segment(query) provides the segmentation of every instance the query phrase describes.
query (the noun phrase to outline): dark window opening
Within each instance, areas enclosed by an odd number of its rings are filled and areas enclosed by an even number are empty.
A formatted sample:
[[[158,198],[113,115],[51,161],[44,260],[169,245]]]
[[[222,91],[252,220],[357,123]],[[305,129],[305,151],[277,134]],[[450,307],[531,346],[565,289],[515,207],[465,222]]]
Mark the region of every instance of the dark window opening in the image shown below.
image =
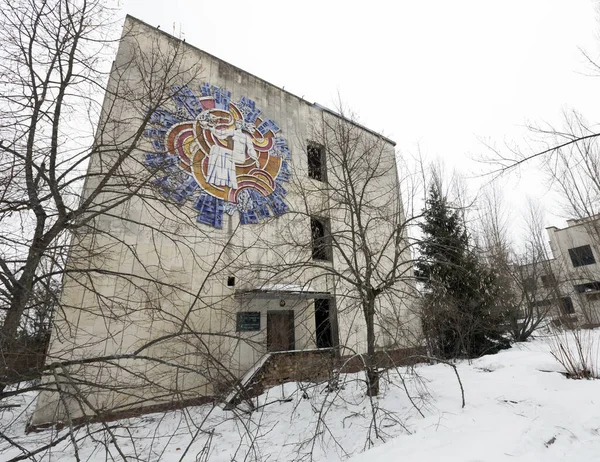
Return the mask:
[[[573,266],[576,267],[594,264],[596,262],[590,245],[586,245],[574,248],[568,250]]]
[[[332,260],[331,255],[329,228],[328,223],[324,220],[311,217],[311,226],[312,248],[312,258],[315,260],[323,260],[328,261]]]
[[[237,332],[252,331],[260,331],[260,312],[237,312],[236,329]]]
[[[574,288],[577,293],[581,293],[592,292],[600,291],[600,283],[599,281],[595,281],[593,282],[583,284],[575,285],[574,284]]]
[[[316,340],[317,348],[329,348],[333,346],[332,328],[330,318],[330,310],[329,299],[315,299],[315,313],[316,335]]]
[[[547,307],[553,304],[553,300],[539,300],[541,301],[536,301],[532,303],[532,306],[537,307]]]
[[[529,291],[534,291],[536,288],[536,279],[533,277],[528,277],[524,278],[523,283],[524,290]]]
[[[315,144],[310,142],[307,147],[308,167],[308,176],[313,179],[321,181],[325,181],[326,178],[324,148],[322,145]]]
[[[550,287],[554,286],[556,283],[556,279],[554,274],[551,273],[547,275],[542,275],[541,278],[542,285],[547,288]]]
[[[227,279],[227,286],[231,287],[235,286],[235,277],[233,276],[229,276]]]
[[[564,315],[571,314],[575,313],[575,311],[573,303],[570,297],[564,297],[562,298],[561,299],[561,310]]]

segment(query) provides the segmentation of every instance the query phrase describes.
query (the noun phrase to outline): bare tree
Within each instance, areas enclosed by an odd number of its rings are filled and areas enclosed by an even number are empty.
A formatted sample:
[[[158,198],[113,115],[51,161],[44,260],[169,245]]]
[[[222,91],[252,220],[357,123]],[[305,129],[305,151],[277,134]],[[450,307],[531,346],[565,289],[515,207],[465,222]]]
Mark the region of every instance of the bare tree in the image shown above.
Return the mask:
[[[600,250],[600,225],[598,204],[600,203],[600,154],[597,125],[587,121],[584,116],[575,110],[564,112],[562,126],[544,125],[530,125],[530,131],[534,138],[530,149],[510,148],[502,152],[492,148],[485,161],[494,168],[488,174],[501,175],[510,173],[525,165],[537,166],[545,177],[551,192],[556,193],[559,198],[558,204],[567,218],[572,231],[598,251]],[[595,291],[594,287],[600,287],[600,275],[592,267],[584,266],[578,267],[570,266],[571,260],[567,252],[569,247],[577,247],[579,243],[563,241],[568,238],[566,233],[552,250],[556,259],[551,265],[561,267],[563,281],[559,285],[564,298],[574,296],[585,324],[596,325],[600,318],[598,301],[595,294],[587,294],[583,292]],[[575,226],[586,232],[575,231]],[[592,60],[586,56],[591,65]]]
[[[535,133],[544,137],[557,147],[542,159],[543,170],[553,190],[559,194],[563,213],[568,217],[569,232],[561,237],[555,233],[555,258],[563,262],[563,280],[561,290],[565,296],[572,296],[577,300],[584,324],[591,325],[597,324],[600,318],[597,297],[593,294],[587,294],[591,287],[600,286],[600,276],[593,266],[571,266],[572,260],[568,252],[570,247],[577,247],[582,239],[598,252],[600,248],[600,210],[597,206],[600,202],[600,154],[599,141],[595,133],[595,128],[579,113],[573,111],[565,115],[564,127],[559,130],[549,127],[543,129],[536,127],[532,129]],[[579,235],[579,240],[572,241],[574,235]]]
[[[159,404],[191,403],[190,396],[212,397],[238,383],[239,371],[233,366],[241,344],[263,351],[252,336],[235,333],[237,309],[234,290],[220,288],[231,273],[244,282],[299,281],[327,285],[348,322],[341,345],[364,343],[366,355],[361,348],[342,351],[365,360],[369,397],[379,393],[378,347],[406,347],[415,324],[410,320],[412,267],[407,229],[412,219],[405,218],[395,160],[388,141],[366,131],[351,120],[326,112],[309,137],[309,149],[322,148],[329,164],[324,177],[306,182],[304,177],[294,179],[302,206],[277,230],[291,245],[274,249],[260,233],[266,228],[259,225],[241,234],[237,225],[223,232],[196,226],[197,217],[181,184],[164,178],[173,174],[172,159],[159,139],[181,118],[193,119],[198,115],[185,105],[173,104],[186,96],[187,84],[198,83],[205,72],[183,42],[140,23],[124,30],[117,59],[109,70],[112,13],[98,0],[57,0],[38,2],[0,2],[0,225],[0,307],[4,313],[0,328],[0,344],[5,363],[20,354],[16,338],[31,322],[41,299],[48,295],[53,303],[53,340],[44,365],[23,373],[3,367],[0,399],[10,399],[35,391],[55,414],[41,423],[61,422],[67,429],[25,447],[11,437],[12,419],[3,420],[0,436],[4,441],[0,451],[19,452],[12,460],[32,459],[69,440],[78,459],[78,442],[95,431],[88,421],[111,419],[136,407],[159,410]],[[122,444],[125,439],[137,450],[135,435],[121,435],[104,422],[99,432],[109,458],[128,458]],[[255,265],[249,249],[275,253],[281,265]],[[204,422],[187,422],[194,435],[189,446],[205,431]],[[295,225],[314,230],[312,234],[296,232]]]
[[[565,298],[564,286],[567,281],[567,275],[562,262],[551,255],[545,241],[544,218],[541,208],[530,201],[526,224],[527,232],[524,247],[520,253],[515,253],[513,272],[514,287],[517,292],[515,299],[519,300],[511,317],[511,329],[513,337],[517,341],[526,340],[540,326],[557,318],[566,325],[571,325],[571,314],[572,306],[568,304]]]
[[[3,229],[0,244],[0,275],[3,316],[1,334],[5,354],[10,354],[10,343],[16,334],[38,286],[47,286],[65,274],[64,257],[68,252],[76,254],[83,234],[90,235],[99,216],[108,215],[136,195],[155,176],[151,173],[135,179],[124,167],[138,147],[151,114],[171,95],[171,84],[183,77],[184,71],[178,44],[170,44],[168,50],[155,49],[156,54],[142,58],[134,54],[128,67],[138,67],[140,73],[154,76],[153,80],[144,82],[132,92],[132,83],[117,79],[105,85],[107,74],[103,72],[107,29],[110,25],[103,2],[53,1],[49,2],[10,2],[2,4],[2,58],[0,110],[2,188],[0,192],[0,219]],[[124,99],[133,105],[141,100],[149,111],[132,115],[127,119],[116,113],[116,102]],[[103,164],[92,177],[85,172],[90,158]],[[97,131],[91,148],[92,125],[100,114],[105,122]],[[109,95],[102,110],[96,100],[103,90]],[[120,128],[125,124],[136,127],[125,138]],[[199,70],[185,69],[188,78]],[[83,186],[85,190],[84,198],[77,199]],[[127,69],[116,69],[117,75]]]
[[[113,47],[113,15],[103,0],[73,0],[0,2],[0,257],[0,350],[4,361],[0,370],[1,400],[36,391],[56,407],[56,419],[66,424],[77,455],[77,432],[88,430],[82,417],[103,418],[131,407],[149,405],[149,389],[156,402],[186,399],[185,390],[198,390],[198,383],[237,381],[222,360],[232,353],[213,348],[231,329],[200,324],[193,314],[218,306],[230,295],[208,298],[203,296],[210,278],[220,277],[242,251],[227,246],[236,230],[220,238],[198,229],[195,212],[182,207],[167,184],[158,190],[156,184],[165,174],[166,164],[147,162],[146,153],[156,150],[149,143],[157,126],[174,122],[162,120],[164,111],[188,84],[199,80],[204,73],[199,61],[190,58],[190,49],[178,39],[147,34],[137,26],[125,29],[119,43],[124,51],[111,66]],[[25,355],[19,337],[36,325],[48,326],[49,308],[54,319],[53,341],[45,365],[40,362],[24,370],[15,366]],[[66,439],[54,434],[37,447],[22,448],[8,436],[14,420],[3,420],[0,434],[6,443],[0,450],[19,449],[21,458],[33,459]],[[200,268],[193,283],[176,279],[191,268]],[[159,335],[145,335],[159,320],[167,326]],[[111,437],[110,447],[123,457],[118,438]],[[214,246],[203,246],[208,236]],[[186,307],[184,311],[172,309],[178,304]],[[132,233],[142,244],[130,240]]]
[[[310,132],[298,134],[306,148],[307,165],[294,176],[292,183],[299,197],[299,205],[293,213],[293,217],[280,232],[289,245],[282,248],[278,264],[260,267],[267,281],[300,281],[305,288],[312,286],[334,296],[335,312],[332,307],[333,346],[339,346],[342,355],[358,355],[363,357],[366,372],[367,394],[373,397],[379,393],[378,349],[414,346],[419,335],[412,306],[416,293],[414,289],[411,251],[414,241],[408,236],[408,228],[416,217],[411,214],[407,218],[401,196],[401,187],[406,187],[408,178],[399,179],[393,145],[386,139],[361,127],[353,115],[340,108],[338,113],[326,110],[314,122]],[[357,350],[348,350],[348,345],[363,345]],[[297,231],[298,229],[311,230],[310,234]],[[409,191],[411,200],[415,191]]]

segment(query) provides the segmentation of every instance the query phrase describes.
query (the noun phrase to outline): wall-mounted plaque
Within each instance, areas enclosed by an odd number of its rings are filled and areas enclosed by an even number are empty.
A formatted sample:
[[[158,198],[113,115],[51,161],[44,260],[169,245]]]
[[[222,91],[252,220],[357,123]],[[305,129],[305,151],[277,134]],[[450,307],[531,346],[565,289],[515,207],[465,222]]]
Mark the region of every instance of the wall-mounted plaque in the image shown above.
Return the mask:
[[[238,312],[237,315],[236,331],[240,332],[247,331],[260,331],[260,312]]]

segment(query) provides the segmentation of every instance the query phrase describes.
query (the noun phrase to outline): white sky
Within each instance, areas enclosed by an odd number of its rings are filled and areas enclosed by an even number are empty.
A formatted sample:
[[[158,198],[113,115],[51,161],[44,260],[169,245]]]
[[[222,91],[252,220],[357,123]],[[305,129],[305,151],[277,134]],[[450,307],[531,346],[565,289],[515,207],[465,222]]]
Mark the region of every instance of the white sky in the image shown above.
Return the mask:
[[[448,166],[472,174],[484,168],[471,158],[489,152],[480,140],[484,139],[501,147],[505,141],[522,145],[527,132],[522,126],[529,121],[558,123],[563,109],[577,108],[590,120],[600,122],[599,79],[591,76],[579,47],[598,57],[600,24],[594,0],[397,0],[344,1],[340,0],[264,1],[231,0],[224,2],[197,0],[121,0],[121,10],[175,35],[185,37],[187,42],[312,102],[334,107],[339,94],[344,103],[357,112],[362,123],[396,141],[398,150],[405,155],[416,154],[417,146],[430,158],[442,158]],[[512,207],[519,211],[527,194],[543,198],[551,213],[548,224],[564,225],[540,178],[525,171],[517,178],[501,182]]]

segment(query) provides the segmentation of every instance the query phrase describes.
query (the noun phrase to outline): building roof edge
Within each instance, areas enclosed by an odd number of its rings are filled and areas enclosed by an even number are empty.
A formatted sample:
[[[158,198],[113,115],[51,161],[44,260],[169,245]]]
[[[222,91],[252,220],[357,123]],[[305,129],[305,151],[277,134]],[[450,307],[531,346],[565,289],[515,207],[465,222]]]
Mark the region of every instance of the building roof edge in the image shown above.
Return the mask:
[[[186,45],[207,55],[228,65],[233,67],[246,74],[277,89],[282,92],[287,94],[314,108],[318,109],[340,118],[376,136],[395,147],[397,143],[385,136],[357,122],[347,118],[340,114],[318,103],[311,103],[303,98],[280,87],[270,82],[224,60],[188,42],[185,42]],[[157,32],[171,39],[182,40],[165,31],[149,24],[142,20],[129,14],[126,14],[125,20],[129,19],[133,21],[153,29]]]

